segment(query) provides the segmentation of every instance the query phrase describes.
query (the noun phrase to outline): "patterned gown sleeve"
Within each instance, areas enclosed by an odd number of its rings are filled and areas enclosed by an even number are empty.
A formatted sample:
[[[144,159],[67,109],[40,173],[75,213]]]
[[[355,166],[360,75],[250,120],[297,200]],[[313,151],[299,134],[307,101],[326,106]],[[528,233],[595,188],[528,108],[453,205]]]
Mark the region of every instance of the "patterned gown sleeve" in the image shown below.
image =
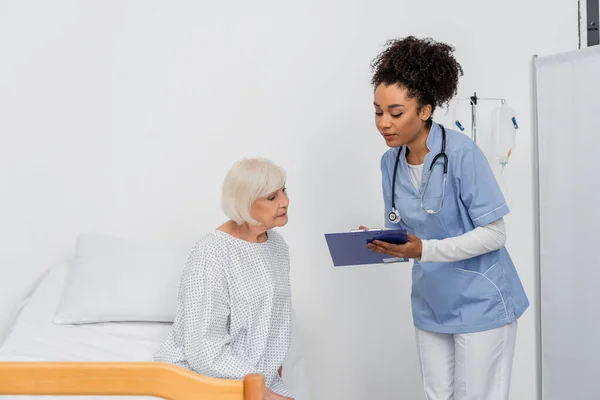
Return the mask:
[[[182,282],[181,306],[184,310],[184,318],[183,347],[185,351],[185,356],[192,369],[201,374],[220,378],[237,379],[242,379],[245,375],[257,372],[257,368],[240,354],[236,354],[230,345],[229,327],[230,307],[230,300],[226,275],[222,265],[214,253],[204,251],[196,251],[191,257],[189,261],[193,266]]]

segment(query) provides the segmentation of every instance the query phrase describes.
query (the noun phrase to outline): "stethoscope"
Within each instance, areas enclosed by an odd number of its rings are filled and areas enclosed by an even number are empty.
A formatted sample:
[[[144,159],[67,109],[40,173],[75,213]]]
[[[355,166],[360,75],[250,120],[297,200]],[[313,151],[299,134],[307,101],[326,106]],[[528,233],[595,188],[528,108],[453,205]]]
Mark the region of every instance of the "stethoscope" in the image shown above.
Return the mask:
[[[439,125],[442,131],[442,143],[441,152],[435,155],[429,169],[427,180],[423,191],[420,195],[420,201],[421,209],[430,215],[438,214],[442,209],[445,197],[445,193],[447,176],[448,158],[445,152],[446,142],[446,133],[443,125]],[[443,158],[443,182],[441,202],[437,211],[430,209],[425,209],[423,203],[423,199],[427,189],[433,168],[440,157]],[[402,147],[400,147],[396,159],[393,173],[392,188],[391,196],[392,196],[391,210],[388,216],[389,220],[393,223],[399,223],[401,219],[400,215],[395,206],[395,185],[400,155],[402,151]]]

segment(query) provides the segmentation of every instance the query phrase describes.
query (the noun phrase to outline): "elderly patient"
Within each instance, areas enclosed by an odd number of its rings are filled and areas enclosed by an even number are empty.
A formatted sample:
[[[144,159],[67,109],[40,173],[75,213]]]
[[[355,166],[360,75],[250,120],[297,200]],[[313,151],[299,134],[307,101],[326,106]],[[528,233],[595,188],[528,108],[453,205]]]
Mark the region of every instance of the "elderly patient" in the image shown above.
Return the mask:
[[[218,378],[241,379],[247,374],[258,373],[265,375],[266,399],[280,400],[292,398],[281,378],[281,368],[290,343],[291,329],[291,302],[289,278],[289,258],[287,245],[281,235],[272,229],[286,224],[289,200],[284,186],[286,178],[285,172],[272,162],[261,158],[239,160],[228,173],[223,184],[222,197],[223,210],[230,220],[201,238],[193,248],[183,273],[178,299],[178,305],[173,326],[155,357],[156,361],[171,363],[204,375]]]

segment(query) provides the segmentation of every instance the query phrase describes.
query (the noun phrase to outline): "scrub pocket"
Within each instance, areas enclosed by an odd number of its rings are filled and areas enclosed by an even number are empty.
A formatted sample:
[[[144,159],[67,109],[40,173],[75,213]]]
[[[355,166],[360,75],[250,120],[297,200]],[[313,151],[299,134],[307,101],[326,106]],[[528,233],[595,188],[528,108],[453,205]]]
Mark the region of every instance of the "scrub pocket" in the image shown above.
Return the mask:
[[[508,285],[502,264],[497,262],[492,265],[483,273],[459,268],[455,268],[457,283],[457,289],[461,295],[462,299],[461,315],[465,324],[481,325],[483,323],[497,321],[501,319],[508,319],[508,314],[506,296]]]

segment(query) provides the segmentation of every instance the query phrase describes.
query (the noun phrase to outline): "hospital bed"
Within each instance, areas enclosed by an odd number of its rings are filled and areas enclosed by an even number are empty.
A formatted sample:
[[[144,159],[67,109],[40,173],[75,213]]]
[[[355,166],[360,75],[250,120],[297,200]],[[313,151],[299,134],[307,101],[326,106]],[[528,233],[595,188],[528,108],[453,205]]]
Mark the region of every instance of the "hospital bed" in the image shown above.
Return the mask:
[[[23,301],[24,306],[7,327],[0,327],[7,333],[0,343],[0,400],[28,400],[27,396],[50,396],[50,400],[149,400],[156,397],[172,400],[203,399],[226,400],[263,400],[264,377],[254,374],[239,380],[209,378],[170,364],[153,362],[153,356],[171,326],[170,318],[159,315],[174,309],[179,278],[187,251],[158,253],[119,239],[89,234],[78,240],[76,254],[73,260],[60,263],[43,274]],[[295,338],[283,366],[283,379],[299,400],[308,399],[303,359]],[[108,289],[101,289],[113,279],[133,280],[137,275],[139,284],[137,288],[114,284]],[[150,300],[150,294],[159,279],[166,289],[156,292],[157,300]],[[101,271],[104,276],[92,274],[88,271]],[[143,268],[144,275],[140,277],[137,268]],[[80,269],[79,275],[71,270],[76,267]],[[119,271],[123,276],[115,277],[115,271]],[[122,310],[109,309],[118,305]],[[148,315],[155,310],[158,315]],[[166,303],[161,311],[160,303]]]

